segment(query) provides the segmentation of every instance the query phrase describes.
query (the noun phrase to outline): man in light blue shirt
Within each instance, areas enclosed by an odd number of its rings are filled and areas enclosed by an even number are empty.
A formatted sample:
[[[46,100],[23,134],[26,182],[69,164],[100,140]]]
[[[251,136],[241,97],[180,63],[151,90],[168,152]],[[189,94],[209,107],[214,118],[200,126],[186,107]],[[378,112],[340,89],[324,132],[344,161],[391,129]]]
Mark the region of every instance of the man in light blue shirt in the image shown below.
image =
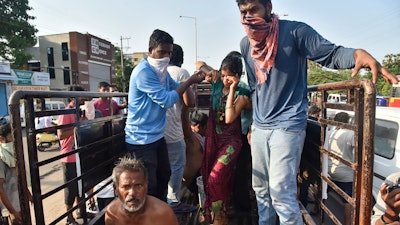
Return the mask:
[[[149,43],[149,55],[147,59],[143,59],[135,68],[131,74],[128,98],[128,112],[125,130],[127,146],[127,151],[144,162],[149,174],[149,184],[148,193],[162,200],[166,201],[167,186],[171,173],[166,144],[164,137],[164,131],[166,123],[166,113],[167,109],[173,106],[191,84],[200,82],[205,78],[205,73],[198,73],[179,83],[174,81],[167,72],[167,67],[169,63],[173,47],[173,38],[167,33],[158,29],[153,31]]]

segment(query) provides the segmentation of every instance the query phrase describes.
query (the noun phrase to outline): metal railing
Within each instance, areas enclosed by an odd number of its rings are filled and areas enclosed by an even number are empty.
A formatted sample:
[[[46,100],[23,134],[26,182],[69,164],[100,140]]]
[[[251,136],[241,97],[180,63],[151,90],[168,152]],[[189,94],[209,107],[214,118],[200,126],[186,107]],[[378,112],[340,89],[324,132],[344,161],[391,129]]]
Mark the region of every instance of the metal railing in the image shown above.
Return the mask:
[[[318,121],[320,131],[320,139],[312,141],[306,137],[306,141],[305,146],[316,147],[312,150],[307,148],[303,149],[302,164],[312,168],[308,171],[312,173],[318,183],[317,193],[320,209],[319,220],[317,224],[324,224],[324,218],[326,214],[336,224],[341,224],[339,219],[322,198],[322,183],[325,182],[342,198],[351,205],[352,211],[352,224],[370,224],[371,214],[372,187],[373,173],[374,149],[375,115],[375,104],[376,98],[375,87],[369,79],[361,79],[311,86],[308,89],[309,95],[314,102],[322,109],[322,114]],[[346,160],[324,148],[324,147],[327,126],[334,126],[347,129],[354,131],[355,144],[354,149],[354,161],[350,161]],[[328,176],[323,174],[324,158],[326,156],[336,159],[350,168],[354,171],[353,190],[352,198],[339,188]],[[327,110],[342,110],[354,113],[354,119],[353,123],[349,124],[333,121],[333,118],[328,118]],[[331,103],[326,101],[329,93],[341,91],[347,94],[347,101],[345,104],[339,103]],[[308,224],[315,224],[312,218],[307,211],[303,210],[305,221]],[[312,155],[320,154],[320,162],[311,161]]]
[[[87,222],[86,212],[86,202],[105,186],[85,197],[85,192],[104,179],[110,176],[112,168],[119,157],[125,154],[125,139],[124,130],[126,115],[115,115],[87,120],[80,120],[80,114],[79,103],[75,108],[55,110],[45,110],[44,103],[41,111],[34,110],[34,101],[38,99],[43,103],[49,98],[67,99],[74,98],[77,103],[80,98],[117,97],[127,97],[127,93],[72,92],[62,91],[23,91],[19,90],[12,94],[9,101],[10,119],[17,163],[16,167],[21,208],[22,224],[29,225],[33,222],[36,224],[56,224],[67,216],[68,212],[71,212],[79,207],[83,208],[84,222]],[[43,132],[57,132],[57,129],[64,129],[67,128],[75,129],[75,135],[81,136],[77,143],[79,144],[74,150],[68,153],[59,155],[42,160],[39,160],[36,139],[36,134]],[[53,163],[64,157],[77,153],[81,159],[77,166],[81,168],[81,174],[74,179],[60,185],[44,193],[42,191],[39,170],[48,164]],[[62,190],[72,183],[80,184],[80,193],[81,199],[79,203],[69,211],[64,213],[53,221],[46,221],[45,217],[43,201]],[[75,114],[75,123],[63,125],[57,125],[49,128],[35,129],[35,117],[64,115],[64,114]],[[20,118],[20,104],[22,101],[25,106],[26,134],[27,150],[24,152],[23,136]],[[33,198],[34,216],[32,216],[30,208],[27,177],[30,177]],[[88,131],[90,136],[84,136]],[[110,102],[110,110],[113,104]],[[97,173],[100,171],[106,171],[102,173]]]

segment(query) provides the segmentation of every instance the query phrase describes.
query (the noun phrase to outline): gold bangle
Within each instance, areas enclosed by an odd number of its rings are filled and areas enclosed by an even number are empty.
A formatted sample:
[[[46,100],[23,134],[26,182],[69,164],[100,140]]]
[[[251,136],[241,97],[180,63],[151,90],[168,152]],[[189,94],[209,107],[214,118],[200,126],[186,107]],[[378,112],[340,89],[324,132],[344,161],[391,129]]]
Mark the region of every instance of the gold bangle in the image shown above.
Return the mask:
[[[233,105],[229,106],[226,106],[225,109],[234,109],[235,107],[234,103]]]

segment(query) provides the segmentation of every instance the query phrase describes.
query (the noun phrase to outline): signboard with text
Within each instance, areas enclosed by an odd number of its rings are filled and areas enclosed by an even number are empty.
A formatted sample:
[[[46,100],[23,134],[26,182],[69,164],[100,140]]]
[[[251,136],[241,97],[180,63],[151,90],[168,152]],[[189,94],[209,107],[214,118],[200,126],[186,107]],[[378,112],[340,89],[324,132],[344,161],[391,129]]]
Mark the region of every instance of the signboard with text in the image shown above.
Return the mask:
[[[16,70],[14,69],[10,72],[14,75],[19,78],[18,81],[18,85],[26,85],[45,86],[49,86],[50,84],[50,74],[46,72],[26,71],[20,70]]]
[[[88,47],[89,59],[92,60],[103,63],[110,64],[111,64],[112,60],[112,53],[111,55],[112,44],[109,42],[91,35],[87,35],[88,41]]]
[[[9,75],[11,74],[10,69],[10,63],[6,62],[0,62],[0,74],[5,74]]]

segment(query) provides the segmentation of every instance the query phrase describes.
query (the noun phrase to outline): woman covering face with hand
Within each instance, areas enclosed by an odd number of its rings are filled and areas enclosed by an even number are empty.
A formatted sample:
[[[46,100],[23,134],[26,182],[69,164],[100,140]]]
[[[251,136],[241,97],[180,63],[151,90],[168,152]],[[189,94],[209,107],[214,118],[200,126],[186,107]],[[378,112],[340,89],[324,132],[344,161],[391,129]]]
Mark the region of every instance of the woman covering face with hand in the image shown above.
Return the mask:
[[[246,89],[238,87],[239,80],[242,73],[242,60],[240,54],[236,52],[232,52],[226,56],[221,65],[219,73],[215,71],[211,72],[213,75],[211,80],[212,86],[211,103],[205,141],[205,148],[201,172],[205,186],[206,200],[204,205],[206,222],[211,222],[211,211],[215,213],[214,224],[227,224],[226,210],[229,206],[233,185],[234,170],[240,150],[242,146],[240,113],[244,109],[251,109],[250,92]]]

